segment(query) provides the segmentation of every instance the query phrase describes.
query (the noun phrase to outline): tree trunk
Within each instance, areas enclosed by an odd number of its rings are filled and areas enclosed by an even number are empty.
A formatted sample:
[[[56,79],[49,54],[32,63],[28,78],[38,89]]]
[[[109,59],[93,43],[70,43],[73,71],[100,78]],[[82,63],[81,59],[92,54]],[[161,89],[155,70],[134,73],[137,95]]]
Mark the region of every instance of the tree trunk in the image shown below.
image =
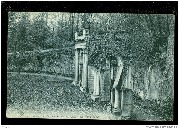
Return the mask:
[[[74,16],[73,12],[71,15],[72,19],[71,17],[72,23],[71,22],[72,27],[72,31],[71,34],[72,32],[71,37],[71,41],[73,41],[73,36],[74,38],[73,34],[74,36],[74,27],[73,29],[74,25],[74,18],[73,14]]]
[[[60,30],[62,32],[64,25],[64,13],[62,13],[62,25],[59,26],[61,27]]]
[[[147,91],[146,98],[146,99],[150,99],[150,79],[151,67],[153,66],[149,66],[148,70],[146,74],[146,79],[147,83],[146,81],[147,85],[147,86],[146,90],[147,89],[146,93]]]
[[[175,16],[173,15],[169,15],[169,32],[170,32],[168,37],[167,48],[167,58],[166,60],[167,64],[166,62],[167,66],[166,64],[167,73],[169,80],[168,78],[169,86],[170,86],[169,89],[170,97],[173,98],[174,98],[174,34]]]
[[[144,78],[144,99],[147,99],[148,95],[148,73],[145,69]]]

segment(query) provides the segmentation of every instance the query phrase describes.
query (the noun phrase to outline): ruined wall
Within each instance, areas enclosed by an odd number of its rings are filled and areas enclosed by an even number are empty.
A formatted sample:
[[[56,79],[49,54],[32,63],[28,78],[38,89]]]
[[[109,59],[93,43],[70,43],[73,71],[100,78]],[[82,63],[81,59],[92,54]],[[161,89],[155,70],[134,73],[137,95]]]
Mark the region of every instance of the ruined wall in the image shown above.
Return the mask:
[[[99,96],[101,101],[110,101],[110,87],[111,83],[110,76],[110,70],[105,70],[107,71],[101,71],[99,77],[99,84],[98,82],[99,86],[100,92]],[[95,82],[94,84],[95,79],[94,81],[96,75],[94,75],[98,73],[94,71],[98,70],[96,68],[92,66],[88,66],[88,86],[89,92],[92,96],[94,90],[95,90],[94,88],[98,85]],[[95,84],[96,86],[94,86]]]
[[[166,79],[160,70],[160,68],[155,66],[153,66],[146,69],[143,69],[138,72],[135,72],[133,78],[133,91],[138,95],[144,100],[146,99],[151,100],[165,99],[169,93],[172,88],[172,86],[167,83],[167,81]],[[169,87],[167,86],[169,85]]]
[[[110,101],[110,89],[111,85],[110,74],[110,70],[108,70],[102,73],[102,80],[103,82],[101,86],[101,101]]]
[[[92,94],[93,94],[94,86],[94,70],[93,72],[94,68],[93,66],[88,66],[88,85],[89,93]]]

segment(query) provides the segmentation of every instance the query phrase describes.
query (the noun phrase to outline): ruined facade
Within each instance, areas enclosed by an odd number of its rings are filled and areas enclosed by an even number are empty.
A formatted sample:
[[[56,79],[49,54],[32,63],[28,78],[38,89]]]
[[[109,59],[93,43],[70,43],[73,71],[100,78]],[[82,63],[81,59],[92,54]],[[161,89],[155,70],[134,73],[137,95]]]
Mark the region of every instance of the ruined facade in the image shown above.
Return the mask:
[[[91,98],[94,100],[106,101],[110,100],[110,87],[111,83],[110,78],[110,65],[105,71],[101,71],[93,66],[89,65],[88,64],[88,52],[87,45],[89,41],[89,30],[84,28],[83,33],[80,37],[76,31],[75,36],[75,42],[76,40],[75,49],[75,77],[74,84],[79,86],[82,92],[89,92],[87,93],[91,94]]]
[[[87,46],[89,42],[89,30],[85,28],[82,35],[78,35],[77,31],[75,34],[75,74],[74,85],[79,86],[80,90],[89,94],[94,101],[105,102],[109,103],[111,106],[112,112],[117,112],[121,113],[121,116],[130,116],[131,114],[133,98],[132,95],[133,84],[131,74],[131,67],[129,67],[129,68],[126,72],[127,75],[125,79],[121,80],[121,87],[118,87],[118,90],[112,89],[112,85],[114,82],[116,71],[117,70],[116,66],[111,65],[110,60],[107,60],[105,65],[103,69],[99,69],[89,64],[88,63],[88,50]]]

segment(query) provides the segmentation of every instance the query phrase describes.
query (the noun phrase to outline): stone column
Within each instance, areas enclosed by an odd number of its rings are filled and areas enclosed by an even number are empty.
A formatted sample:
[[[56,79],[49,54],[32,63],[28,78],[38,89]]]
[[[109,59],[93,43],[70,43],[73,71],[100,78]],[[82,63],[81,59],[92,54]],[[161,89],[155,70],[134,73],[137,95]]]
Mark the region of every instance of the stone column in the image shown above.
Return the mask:
[[[111,82],[113,82],[113,73],[114,75],[113,71],[113,67],[112,65],[110,71],[111,69]]]
[[[79,49],[79,86],[83,85],[82,84],[82,77],[83,73],[82,66],[82,49]]]
[[[100,86],[100,90],[101,96],[101,101],[106,101],[105,91],[104,82],[104,73],[102,71],[100,74],[100,84],[99,82]]]
[[[121,94],[121,110],[123,111],[124,99],[124,92],[122,87]]]
[[[119,90],[118,92],[117,88],[115,88],[115,95],[114,106],[114,110],[115,112],[119,112],[120,110],[120,99]]]
[[[128,83],[127,88],[132,89],[131,82],[131,66],[129,66],[128,73]]]
[[[79,54],[78,49],[76,49],[75,52],[75,84],[79,83],[78,82],[79,70],[79,61],[78,54],[79,56],[78,52]]]
[[[113,71],[113,67],[112,65],[110,70],[111,78],[111,96],[110,97],[111,101],[110,99],[111,105],[114,105],[114,92],[112,87],[113,83],[113,73],[114,75]]]
[[[96,91],[97,79],[97,71],[95,67],[94,72],[94,82],[93,93],[94,97],[96,95]]]
[[[100,73],[95,67],[94,72],[94,82],[93,95],[92,93],[91,98],[95,101],[99,99],[100,91],[100,87],[99,83],[100,79],[99,81],[100,77],[99,79],[99,73]]]
[[[82,79],[82,86],[85,91],[87,90],[88,78],[88,56],[87,49],[83,49],[83,66]]]
[[[111,89],[111,95],[110,93],[111,97],[111,100],[110,101],[111,105],[114,105],[114,98],[113,89]]]
[[[97,70],[97,74],[96,77],[97,75],[96,86],[95,84],[96,88],[95,86],[95,92],[96,94],[94,95],[99,96],[100,92],[100,70]]]

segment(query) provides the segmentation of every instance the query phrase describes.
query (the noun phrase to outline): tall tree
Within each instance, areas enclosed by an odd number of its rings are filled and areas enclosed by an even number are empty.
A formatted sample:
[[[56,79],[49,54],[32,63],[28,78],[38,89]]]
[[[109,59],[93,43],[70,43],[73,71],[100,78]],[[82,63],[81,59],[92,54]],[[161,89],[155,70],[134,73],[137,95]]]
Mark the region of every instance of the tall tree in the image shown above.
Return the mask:
[[[50,28],[47,26],[46,21],[46,14],[45,16],[42,12],[42,14],[40,14],[36,17],[33,20],[33,22],[31,28],[31,33],[30,35],[32,36],[32,40],[31,43],[32,41],[34,45],[35,43],[36,48],[46,49],[48,44],[47,40],[50,36]]]
[[[10,52],[14,51],[12,52],[16,52],[16,42],[17,44],[16,38],[17,34],[16,36],[17,32],[17,17],[18,17],[17,13],[13,12],[9,12],[8,15],[8,45],[7,43],[8,47],[8,53],[10,50]]]

